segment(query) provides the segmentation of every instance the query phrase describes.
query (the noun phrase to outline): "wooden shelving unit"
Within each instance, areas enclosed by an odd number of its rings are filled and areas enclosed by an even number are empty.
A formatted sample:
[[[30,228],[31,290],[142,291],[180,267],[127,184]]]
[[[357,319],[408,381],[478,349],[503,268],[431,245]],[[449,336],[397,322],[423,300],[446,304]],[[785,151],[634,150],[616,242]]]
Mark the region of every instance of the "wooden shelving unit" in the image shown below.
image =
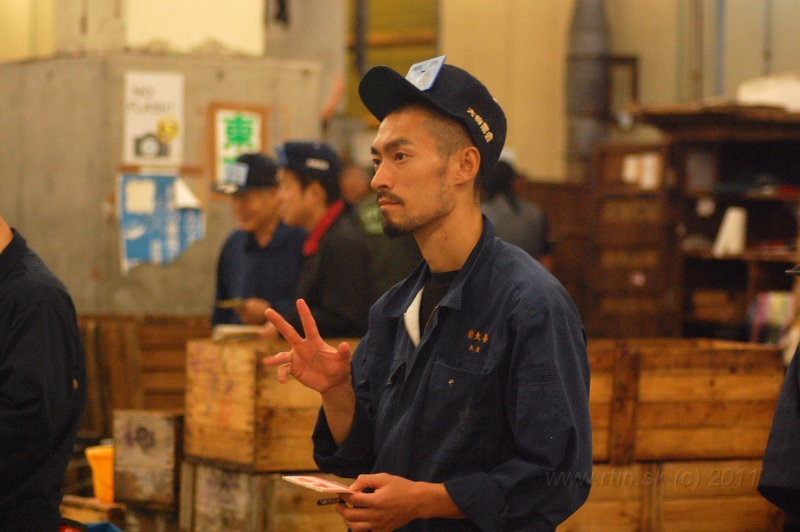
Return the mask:
[[[800,205],[800,113],[789,113],[780,109],[733,106],[698,106],[641,107],[634,112],[639,120],[656,126],[665,134],[663,144],[643,145],[603,145],[596,147],[593,182],[596,217],[593,260],[597,274],[592,288],[595,306],[588,319],[590,334],[609,337],[665,335],[749,340],[756,299],[762,292],[795,292],[797,280],[784,272],[798,262],[798,209]],[[711,251],[727,208],[736,206],[747,212],[746,241],[743,252],[730,255],[717,255]],[[629,299],[630,306],[611,313],[603,312],[603,283],[608,284],[609,275],[650,289],[650,305],[641,305],[641,299]],[[647,191],[633,178],[631,159],[645,153],[658,154],[661,165],[656,188],[646,179]],[[648,212],[628,217],[624,224],[608,225],[602,213],[610,201],[623,202],[631,212],[646,208],[636,203],[649,202]],[[659,263],[648,268],[619,264],[612,276],[606,257],[611,251],[620,257],[645,251]],[[633,286],[614,286],[618,296],[638,292]],[[620,239],[622,234],[636,234],[634,238]],[[626,208],[618,207],[615,212],[624,213]]]

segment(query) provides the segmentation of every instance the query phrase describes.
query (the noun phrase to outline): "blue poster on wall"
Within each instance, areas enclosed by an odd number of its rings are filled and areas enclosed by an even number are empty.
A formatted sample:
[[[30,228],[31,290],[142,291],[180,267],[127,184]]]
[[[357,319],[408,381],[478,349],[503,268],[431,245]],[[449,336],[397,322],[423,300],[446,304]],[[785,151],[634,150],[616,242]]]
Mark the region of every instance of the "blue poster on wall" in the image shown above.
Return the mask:
[[[157,175],[123,174],[118,178],[118,213],[120,226],[121,260],[122,272],[126,273],[137,264],[144,263],[163,265],[171,263],[196,241],[204,237],[204,218],[200,203],[187,185],[180,177],[173,175]]]

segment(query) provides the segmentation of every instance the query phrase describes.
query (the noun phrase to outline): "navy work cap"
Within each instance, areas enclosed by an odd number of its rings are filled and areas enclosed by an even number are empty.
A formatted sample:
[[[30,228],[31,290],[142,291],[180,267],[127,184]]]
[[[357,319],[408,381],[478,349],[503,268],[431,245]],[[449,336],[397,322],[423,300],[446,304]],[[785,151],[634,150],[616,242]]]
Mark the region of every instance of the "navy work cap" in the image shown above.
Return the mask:
[[[326,182],[337,182],[341,171],[341,162],[335,151],[325,143],[319,142],[306,142],[292,141],[276,148],[278,165],[314,180]]]
[[[238,156],[235,164],[226,165],[225,176],[213,186],[215,191],[225,194],[239,194],[255,188],[268,188],[277,186],[276,176],[277,172],[277,166],[271,158],[259,153],[246,153]]]
[[[389,67],[379,66],[374,67],[365,74],[359,85],[359,94],[366,107],[381,122],[391,112],[404,105],[421,102],[429,105],[465,126],[481,157],[481,169],[484,175],[492,170],[499,158],[505,142],[507,125],[503,110],[482,83],[466,71],[452,65],[443,64],[431,86],[425,90],[421,90],[411,82]]]

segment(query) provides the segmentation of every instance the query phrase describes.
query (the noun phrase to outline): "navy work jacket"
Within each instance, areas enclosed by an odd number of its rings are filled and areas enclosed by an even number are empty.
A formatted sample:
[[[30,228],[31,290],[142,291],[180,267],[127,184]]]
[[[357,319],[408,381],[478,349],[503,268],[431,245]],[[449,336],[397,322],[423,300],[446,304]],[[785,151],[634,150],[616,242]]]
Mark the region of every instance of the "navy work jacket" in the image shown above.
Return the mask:
[[[432,316],[416,346],[413,340],[419,293],[431,272],[425,262],[406,280],[389,290],[370,310],[369,330],[353,354],[352,375],[358,402],[351,433],[337,448],[321,409],[314,435],[315,458],[322,471],[353,478],[360,474],[384,472],[417,481],[442,483],[467,520],[414,520],[401,530],[411,531],[455,530],[524,531],[552,530],[585,502],[590,488],[592,459],[588,398],[590,374],[585,335],[578,312],[562,285],[523,250],[495,238],[493,225],[484,216],[484,233]]]
[[[763,458],[763,466],[757,490],[768,500],[786,512],[796,516],[800,515],[800,370],[798,366],[800,359],[800,349],[798,347],[787,370],[782,388],[777,403],[766,449]]]
[[[266,300],[278,313],[285,314],[295,307],[295,294],[302,263],[302,247],[307,235],[305,230],[279,223],[271,240],[265,248],[260,247],[252,233],[236,230],[231,233],[224,244],[219,257],[217,269],[216,292],[215,296],[218,301],[233,298],[246,298],[256,297]],[[240,316],[231,308],[215,308],[212,315],[212,325],[225,324],[241,324]]]

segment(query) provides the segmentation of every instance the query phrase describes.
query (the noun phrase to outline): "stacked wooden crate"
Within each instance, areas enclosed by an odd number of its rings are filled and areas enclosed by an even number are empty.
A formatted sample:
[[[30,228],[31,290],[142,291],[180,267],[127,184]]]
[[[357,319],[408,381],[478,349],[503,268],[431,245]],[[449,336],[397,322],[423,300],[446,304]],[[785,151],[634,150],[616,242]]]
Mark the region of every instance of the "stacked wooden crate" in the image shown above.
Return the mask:
[[[210,337],[211,329],[209,316],[93,316],[81,315],[78,320],[86,356],[87,378],[87,403],[80,434],[98,439],[109,437],[113,430],[113,412],[118,409],[179,410],[184,408],[186,343],[190,339]]]
[[[164,532],[177,531],[177,517],[180,473],[183,439],[183,413],[174,411],[121,410],[114,411],[113,426],[115,455],[114,472],[114,484],[115,500],[126,504],[126,532],[157,530]]]
[[[782,514],[756,492],[763,454],[785,370],[778,347],[714,340],[659,339],[591,340],[589,350],[592,375],[590,402],[593,426],[594,461],[593,484],[589,500],[579,511],[559,527],[559,531],[631,530],[664,531],[674,530],[721,531],[780,530]]]
[[[318,493],[281,481],[284,472],[318,471],[313,456],[311,437],[321,403],[319,395],[292,379],[283,384],[277,381],[277,369],[264,367],[262,358],[291,348],[286,342],[196,340],[187,343],[187,361],[184,459],[181,479],[180,529],[186,532],[273,532],[293,530],[338,531],[343,530],[343,522],[333,507],[317,507]],[[348,340],[354,350],[358,340]],[[335,346],[341,340],[328,340]]]
[[[562,532],[592,530],[713,530],[717,531],[780,530],[782,514],[756,492],[762,456],[784,372],[779,348],[718,340],[656,339],[590,340],[589,349],[592,378],[590,399],[595,465],[590,500],[558,529]],[[316,471],[310,438],[320,404],[319,396],[292,379],[283,385],[277,381],[277,369],[263,367],[262,358],[290,348],[284,342],[196,340],[187,344],[185,434],[185,456],[181,470],[180,531],[257,532],[292,530],[341,531],[343,522],[333,508],[316,507],[317,493],[280,480],[282,472]]]
[[[118,527],[125,527],[125,515],[126,509],[125,505],[117,502],[107,503],[101,501],[93,497],[86,497],[69,494],[65,494],[62,499],[60,509],[62,516],[67,519],[81,523],[89,523],[108,522]]]
[[[288,532],[305,531],[326,532],[342,532],[345,528],[341,517],[332,505],[320,506],[315,503],[322,494],[282,480],[280,473],[255,472],[251,469],[238,467],[234,464],[203,460],[187,457],[183,463],[181,483],[182,489],[180,516],[180,531],[185,532],[195,531],[212,532]],[[341,482],[345,480],[331,475],[314,473],[319,476]]]

